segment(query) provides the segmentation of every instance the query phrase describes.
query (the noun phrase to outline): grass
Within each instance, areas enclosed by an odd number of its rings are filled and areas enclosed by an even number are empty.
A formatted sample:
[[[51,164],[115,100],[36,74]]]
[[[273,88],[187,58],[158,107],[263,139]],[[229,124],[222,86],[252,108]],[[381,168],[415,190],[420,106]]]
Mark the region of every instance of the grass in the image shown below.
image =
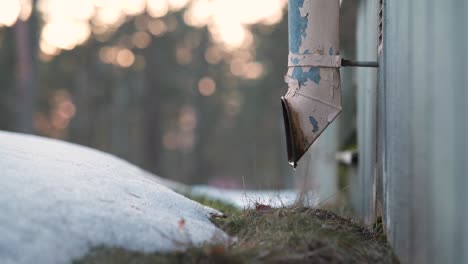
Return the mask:
[[[234,216],[240,214],[242,210],[241,210],[233,205],[216,199],[211,199],[205,196],[195,195],[186,194],[185,196],[188,198],[193,200],[199,203],[218,210],[219,211],[223,213],[227,216]]]
[[[300,207],[292,207],[276,209],[257,203],[255,209],[239,210],[231,205],[204,197],[189,197],[199,202],[217,209],[226,214],[227,218],[212,218],[213,223],[232,236],[237,237],[237,243],[227,248],[223,246],[206,246],[192,248],[185,252],[166,254],[147,254],[115,248],[97,248],[84,258],[76,262],[81,264],[100,263],[242,263],[399,263],[385,241],[385,237],[382,233],[381,223],[377,222],[372,229],[365,228],[356,223],[323,209],[315,209]]]

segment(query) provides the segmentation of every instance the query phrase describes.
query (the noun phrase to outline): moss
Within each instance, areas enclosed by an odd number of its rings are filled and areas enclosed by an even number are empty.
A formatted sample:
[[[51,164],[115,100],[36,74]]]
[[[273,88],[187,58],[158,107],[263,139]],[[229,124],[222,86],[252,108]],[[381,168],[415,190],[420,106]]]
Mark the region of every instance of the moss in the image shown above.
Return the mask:
[[[207,198],[206,196],[205,196],[186,194],[186,197],[198,202],[199,203],[218,210],[227,216],[237,215],[242,211],[233,205],[220,200]]]
[[[289,262],[302,261],[322,263],[360,263],[364,262],[375,263],[396,263],[391,250],[386,243],[376,240],[372,231],[362,227],[348,219],[342,218],[328,211],[318,209],[296,208],[284,208],[282,209],[273,209],[269,212],[263,213],[253,210],[243,212],[239,217],[231,219],[219,219],[217,224],[229,233],[237,236],[239,240],[235,250],[254,249],[257,257],[262,256],[258,260],[265,263],[276,262]]]
[[[381,221],[376,223],[372,229],[365,228],[356,223],[325,210],[300,207],[294,207],[275,209],[260,204],[254,209],[240,211],[231,205],[201,197],[191,197],[204,204],[215,208],[227,214],[227,218],[212,218],[213,223],[231,235],[237,237],[237,243],[229,247],[215,245],[192,248],[184,252],[165,254],[154,253],[148,254],[128,251],[120,249],[98,248],[77,263],[221,263],[399,263],[382,236]]]

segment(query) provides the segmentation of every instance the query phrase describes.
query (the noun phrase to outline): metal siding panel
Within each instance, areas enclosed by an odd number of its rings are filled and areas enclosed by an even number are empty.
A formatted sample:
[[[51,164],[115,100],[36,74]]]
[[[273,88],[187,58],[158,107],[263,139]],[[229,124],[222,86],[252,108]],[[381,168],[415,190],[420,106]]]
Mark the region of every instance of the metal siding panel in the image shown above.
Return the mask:
[[[468,134],[468,106],[466,103],[468,100],[467,83],[468,73],[467,64],[468,56],[466,52],[460,53],[455,51],[465,50],[468,44],[466,31],[468,22],[466,15],[467,1],[461,1],[459,2],[452,2],[452,7],[454,11],[452,22],[452,34],[458,37],[457,41],[452,41],[451,56],[454,63],[455,98],[454,99],[455,124],[454,135],[456,142],[454,154],[456,175],[455,198],[455,221],[454,225],[457,229],[456,236],[454,241],[456,254],[454,258],[463,263],[468,263],[468,256],[466,248],[468,247],[468,229],[465,223],[467,218],[468,210],[467,202],[468,198],[466,191],[468,187],[468,180],[467,176],[468,168],[468,141],[466,137]]]
[[[359,163],[358,184],[359,192],[362,196],[356,209],[366,224],[372,224],[374,213],[374,200],[375,196],[374,192],[376,141],[376,90],[377,84],[376,80],[377,72],[375,69],[360,68],[355,70],[358,82],[358,107],[357,111],[358,119],[358,145],[360,158]],[[367,1],[360,1],[360,6],[358,22],[358,37],[357,56],[358,60],[362,60],[373,61],[377,60],[377,15],[378,9],[376,1]]]
[[[449,2],[431,1],[388,1],[387,10],[384,55],[385,126],[386,164],[385,172],[387,191],[387,223],[391,241],[403,263],[466,263],[466,230],[464,222],[467,213],[460,208],[466,207],[467,167],[467,121],[466,90],[466,54],[460,51],[466,49],[466,32],[461,34],[466,26],[465,5],[459,1],[453,0]]]
[[[429,128],[430,125],[423,117],[430,114],[432,110],[432,98],[426,90],[432,82],[428,73],[430,65],[431,48],[432,42],[430,31],[430,21],[431,17],[428,12],[430,5],[426,0],[414,0],[412,3],[412,13],[410,18],[412,39],[410,46],[412,54],[410,64],[412,77],[411,87],[413,108],[409,116],[412,121],[412,137],[413,155],[412,164],[413,184],[410,209],[412,213],[411,226],[411,250],[412,254],[411,263],[429,263],[432,258],[429,256],[432,246],[433,237],[430,231],[431,230],[432,220],[431,216],[432,212],[429,192],[431,180],[428,176],[430,171],[427,165],[432,148],[432,144],[428,144],[432,132]]]
[[[464,235],[464,239],[463,244],[457,246],[462,250],[462,263],[468,263],[468,240],[468,228],[465,222],[468,217],[468,195],[466,191],[468,188],[468,140],[466,136],[468,133],[468,105],[465,103],[468,102],[468,58],[468,54],[464,51],[464,57],[459,61],[461,65],[459,65],[461,72],[462,79],[460,85],[465,90],[464,95],[459,97],[460,102],[464,107],[464,113],[460,112],[462,123],[464,126],[464,130],[459,132],[465,133],[459,136],[463,137],[460,139],[464,144],[463,149],[458,153],[460,165],[459,177],[460,181],[458,186],[464,190],[459,190],[460,194],[459,201],[462,204],[459,208],[462,213],[459,217],[462,228],[462,232]],[[462,33],[459,44],[461,48],[460,50],[465,50],[468,45],[468,18],[465,16],[468,11],[468,3],[464,0],[463,6],[458,9],[458,16],[463,18],[457,29]]]
[[[357,213],[361,219],[365,218],[364,210],[362,205],[366,197],[365,192],[362,188],[363,177],[362,168],[366,166],[366,159],[364,158],[363,143],[364,143],[365,125],[363,115],[365,103],[364,104],[365,98],[363,95],[363,81],[359,72],[356,72],[357,88],[357,136],[358,148],[360,157],[357,178],[351,183],[355,204],[353,205]],[[367,17],[366,10],[366,5],[367,1],[361,0],[359,3],[357,26],[356,35],[357,33],[357,58],[367,44],[363,41],[366,33],[366,21]]]
[[[384,34],[384,49],[379,73],[377,134],[379,174],[383,181],[383,207],[389,239],[403,263],[468,263],[468,229],[464,221],[468,218],[467,188],[468,156],[468,118],[467,65],[468,55],[465,51],[468,44],[467,2],[454,0],[446,1],[420,0],[408,1],[406,0],[385,1]],[[358,76],[359,123],[358,121],[360,151],[368,149],[368,122],[373,116],[364,114],[372,107],[373,94],[368,92],[364,74],[360,72]],[[372,24],[366,11],[369,5],[361,2],[359,18],[358,52],[368,49],[366,35],[371,33],[363,29],[366,24]],[[368,153],[363,153],[361,178],[370,166]]]
[[[457,142],[453,135],[456,120],[453,106],[455,93],[454,69],[450,47],[450,42],[456,40],[456,34],[453,34],[451,26],[451,16],[453,16],[453,11],[450,7],[450,2],[433,1],[432,9],[434,7],[432,29],[434,33],[434,48],[432,58],[435,63],[431,63],[432,68],[431,71],[433,79],[428,91],[433,97],[434,106],[431,116],[425,115],[425,121],[430,123],[430,130],[432,131],[430,144],[433,144],[434,151],[431,154],[429,165],[431,169],[432,186],[431,193],[435,211],[433,216],[434,220],[434,224],[433,229],[437,251],[434,260],[435,263],[455,263],[453,237],[457,231],[454,227],[454,218],[456,210],[454,197],[455,181],[454,182],[455,169],[454,154],[453,149]]]
[[[408,63],[409,53],[408,47],[409,43],[408,21],[409,15],[409,2],[402,0],[397,1],[387,1],[385,22],[387,25],[385,35],[385,64],[386,113],[386,170],[388,193],[387,210],[389,237],[396,251],[403,263],[409,263],[409,238],[410,227],[409,194],[411,186],[411,174],[409,170],[411,162],[411,147],[410,124],[408,115],[411,111],[409,92],[409,85],[410,79]]]
[[[466,226],[467,204],[467,198],[466,191],[468,183],[467,175],[468,169],[468,141],[466,137],[468,134],[468,107],[466,103],[468,101],[467,82],[468,69],[467,68],[467,62],[468,57],[465,51],[467,46],[467,23],[466,12],[467,5],[466,1],[451,1],[448,3],[450,16],[448,26],[450,35],[449,40],[449,48],[450,52],[449,57],[450,67],[446,69],[450,72],[450,77],[453,82],[452,91],[452,110],[454,115],[452,127],[452,131],[446,131],[448,137],[451,132],[453,138],[452,145],[453,149],[452,156],[454,164],[454,184],[452,192],[453,196],[453,220],[445,224],[452,226],[450,231],[453,235],[451,241],[453,244],[453,259],[458,262],[463,263],[468,263],[467,251],[468,245],[467,240],[468,230]]]

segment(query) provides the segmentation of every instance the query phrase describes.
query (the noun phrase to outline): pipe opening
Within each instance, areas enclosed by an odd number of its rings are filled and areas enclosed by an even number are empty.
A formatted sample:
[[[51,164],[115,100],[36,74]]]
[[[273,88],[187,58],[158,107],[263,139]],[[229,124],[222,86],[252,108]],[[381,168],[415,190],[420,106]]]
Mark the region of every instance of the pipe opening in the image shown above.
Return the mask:
[[[287,102],[284,97],[281,97],[282,110],[286,136],[287,150],[288,160],[291,165],[295,168],[296,168],[297,164],[297,160],[295,156],[295,148],[293,135],[292,128],[290,120],[290,114]]]

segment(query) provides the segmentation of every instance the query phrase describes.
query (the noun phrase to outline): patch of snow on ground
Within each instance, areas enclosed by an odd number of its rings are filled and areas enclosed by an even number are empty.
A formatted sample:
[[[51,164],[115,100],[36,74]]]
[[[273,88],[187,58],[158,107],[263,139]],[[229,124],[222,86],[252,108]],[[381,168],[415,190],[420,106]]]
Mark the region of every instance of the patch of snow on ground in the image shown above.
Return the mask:
[[[273,207],[282,207],[291,205],[297,202],[300,195],[298,191],[294,190],[266,190],[262,191],[248,190],[241,190],[221,189],[205,185],[192,186],[191,193],[193,195],[198,195],[205,196],[212,199],[216,199],[233,205],[239,208],[249,208],[254,207],[256,203],[267,205]],[[317,198],[311,191],[302,197],[305,206],[313,206],[317,205]]]
[[[85,255],[91,248],[101,246],[118,247],[146,252],[182,250],[188,246],[209,242],[227,242],[227,235],[212,224],[209,220],[209,215],[218,212],[201,205],[178,194],[163,185],[172,183],[156,177],[116,157],[92,149],[54,140],[31,136],[4,132],[0,133],[0,263],[68,263]]]

